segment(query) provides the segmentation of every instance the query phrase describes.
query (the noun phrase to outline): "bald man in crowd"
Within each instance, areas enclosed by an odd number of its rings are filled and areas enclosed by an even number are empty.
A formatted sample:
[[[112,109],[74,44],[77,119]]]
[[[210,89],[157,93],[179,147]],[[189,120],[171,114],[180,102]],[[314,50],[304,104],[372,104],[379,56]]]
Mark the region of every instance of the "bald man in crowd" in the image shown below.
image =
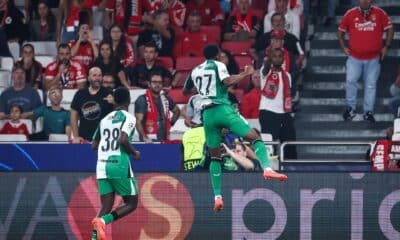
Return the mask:
[[[102,86],[102,70],[98,67],[92,67],[89,71],[88,76],[89,86],[86,88],[78,90],[75,95],[71,104],[70,117],[72,133],[72,143],[82,143],[86,141],[91,141],[94,133],[101,119],[113,110],[113,106],[108,98],[113,95],[111,90]]]

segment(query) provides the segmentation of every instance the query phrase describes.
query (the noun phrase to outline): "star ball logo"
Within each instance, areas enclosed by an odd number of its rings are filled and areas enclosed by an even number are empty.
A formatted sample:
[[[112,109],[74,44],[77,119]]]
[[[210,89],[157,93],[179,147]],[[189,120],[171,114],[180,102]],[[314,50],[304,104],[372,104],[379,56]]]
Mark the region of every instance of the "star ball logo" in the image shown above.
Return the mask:
[[[193,203],[190,194],[183,184],[173,177],[163,174],[152,174],[143,174],[137,178],[139,193],[139,200],[137,209],[132,213],[125,217],[118,220],[114,223],[107,225],[106,231],[108,239],[184,239],[186,235],[190,232],[194,218],[194,212]],[[83,180],[75,190],[71,197],[68,208],[68,220],[73,233],[78,240],[82,239],[90,239],[92,230],[91,219],[95,217],[101,206],[100,199],[97,189],[97,182],[94,175]],[[113,209],[123,203],[122,198],[118,197],[115,200]]]

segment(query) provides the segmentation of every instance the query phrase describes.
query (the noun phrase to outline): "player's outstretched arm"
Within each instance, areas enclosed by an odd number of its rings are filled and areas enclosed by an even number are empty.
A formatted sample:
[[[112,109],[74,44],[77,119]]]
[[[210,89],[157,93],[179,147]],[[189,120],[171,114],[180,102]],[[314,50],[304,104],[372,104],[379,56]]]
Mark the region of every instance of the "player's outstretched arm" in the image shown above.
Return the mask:
[[[246,65],[243,72],[240,73],[235,75],[232,75],[224,79],[223,82],[225,86],[230,86],[235,85],[245,78],[253,74],[254,70],[254,69],[252,66]]]
[[[123,146],[127,152],[133,156],[135,160],[139,160],[140,158],[140,152],[135,149],[130,143],[128,139],[128,135],[124,132],[122,131],[120,135],[119,142],[120,146]]]

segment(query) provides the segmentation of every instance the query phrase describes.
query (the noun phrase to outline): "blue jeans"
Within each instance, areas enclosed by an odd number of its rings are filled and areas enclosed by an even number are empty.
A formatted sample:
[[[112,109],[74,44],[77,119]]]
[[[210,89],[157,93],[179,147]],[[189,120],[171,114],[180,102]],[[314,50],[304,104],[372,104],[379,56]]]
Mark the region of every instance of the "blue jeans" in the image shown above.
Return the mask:
[[[364,96],[363,107],[364,113],[369,112],[373,112],[375,100],[376,92],[376,85],[380,72],[381,66],[379,62],[379,57],[374,59],[368,60],[359,60],[349,56],[346,63],[346,104],[354,110],[356,109],[357,97],[357,83],[362,74],[364,82]]]

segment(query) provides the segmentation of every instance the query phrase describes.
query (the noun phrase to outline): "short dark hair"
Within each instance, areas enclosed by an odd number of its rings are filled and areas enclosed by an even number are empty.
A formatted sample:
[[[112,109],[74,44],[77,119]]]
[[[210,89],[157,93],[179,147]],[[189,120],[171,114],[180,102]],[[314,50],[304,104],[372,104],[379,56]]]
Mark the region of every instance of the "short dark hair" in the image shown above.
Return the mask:
[[[19,113],[23,113],[23,109],[21,105],[17,104],[12,104],[10,108],[10,110],[11,112],[11,109],[16,108],[21,112]]]
[[[62,47],[63,49],[68,48],[70,50],[71,50],[70,46],[66,43],[63,43],[59,44],[59,45],[57,49],[59,51]]]
[[[153,18],[155,19],[158,19],[161,15],[166,14],[168,14],[168,12],[164,10],[160,9],[156,10],[153,14]]]
[[[209,44],[211,45],[206,45],[203,49],[203,54],[205,58],[209,60],[210,59],[215,59],[220,51],[219,47],[218,46],[214,44]]]
[[[128,106],[130,103],[130,94],[129,89],[123,86],[120,86],[113,91],[114,101],[117,106],[121,106],[123,105]]]
[[[274,18],[274,17],[279,16],[281,16],[285,22],[285,16],[283,14],[276,12],[271,16],[271,24],[272,22]]]
[[[157,46],[154,41],[150,41],[146,43],[145,42],[144,48],[154,48],[157,53],[158,51],[158,50]]]
[[[163,79],[163,75],[161,71],[157,70],[152,70],[149,75],[149,81],[150,83],[153,76],[160,76],[161,78],[162,79]]]

